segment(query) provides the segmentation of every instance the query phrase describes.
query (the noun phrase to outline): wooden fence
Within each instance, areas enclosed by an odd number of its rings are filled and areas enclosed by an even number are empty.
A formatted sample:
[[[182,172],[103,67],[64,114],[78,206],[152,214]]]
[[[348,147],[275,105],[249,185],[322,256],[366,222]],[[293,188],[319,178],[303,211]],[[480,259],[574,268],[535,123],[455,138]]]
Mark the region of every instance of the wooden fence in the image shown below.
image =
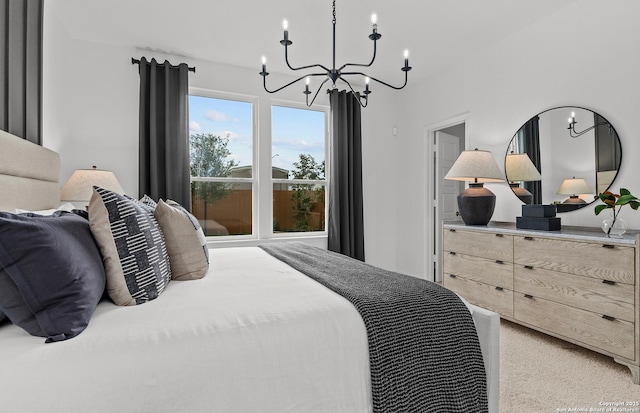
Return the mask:
[[[227,235],[243,235],[252,233],[252,191],[248,189],[236,189],[229,192],[224,198],[211,202],[207,202],[196,194],[192,193],[192,214],[199,220],[206,236]],[[283,232],[300,231],[300,224],[306,223],[306,231],[323,231],[325,227],[325,214],[324,193],[317,191],[309,191],[308,195],[316,202],[312,211],[297,219],[294,198],[295,190],[275,190],[273,194],[273,210],[274,232]]]

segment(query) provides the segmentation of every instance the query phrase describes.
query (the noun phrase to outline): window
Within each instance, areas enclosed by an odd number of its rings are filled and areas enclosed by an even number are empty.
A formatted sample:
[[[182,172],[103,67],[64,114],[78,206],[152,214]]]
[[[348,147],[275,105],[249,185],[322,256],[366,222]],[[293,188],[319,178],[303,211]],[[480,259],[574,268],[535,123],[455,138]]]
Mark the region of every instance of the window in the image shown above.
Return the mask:
[[[326,184],[325,175],[326,161],[326,111],[302,109],[282,106],[272,106],[272,166],[273,188],[273,233],[326,231]]]
[[[328,109],[312,110],[280,105],[270,106],[271,121],[259,121],[258,98],[214,92],[192,88],[189,100],[190,155],[192,212],[199,221],[207,237],[237,236],[224,241],[239,239],[242,244],[245,238],[261,239],[282,236],[292,232],[299,236],[301,232],[318,234],[326,231],[326,197],[327,178],[325,172]],[[269,117],[269,110],[261,112]],[[257,125],[264,125],[262,130],[257,129]]]
[[[254,178],[253,161],[253,106],[252,102],[216,98],[207,96],[189,95],[190,159],[192,206],[192,212],[199,221],[206,236],[241,235],[251,235],[253,231],[252,219]]]

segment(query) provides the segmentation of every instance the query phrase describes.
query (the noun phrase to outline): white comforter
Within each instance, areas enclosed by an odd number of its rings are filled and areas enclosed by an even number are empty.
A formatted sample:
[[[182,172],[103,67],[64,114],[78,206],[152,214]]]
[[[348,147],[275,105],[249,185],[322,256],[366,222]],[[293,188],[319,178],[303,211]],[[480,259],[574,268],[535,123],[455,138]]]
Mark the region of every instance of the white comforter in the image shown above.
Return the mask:
[[[172,282],[157,300],[134,307],[118,307],[108,302],[101,303],[86,330],[77,337],[63,342],[44,344],[44,339],[30,336],[15,326],[0,326],[0,410],[10,412],[252,412],[371,412],[370,379],[366,332],[359,314],[349,302],[257,248],[211,249],[211,268],[204,280]]]

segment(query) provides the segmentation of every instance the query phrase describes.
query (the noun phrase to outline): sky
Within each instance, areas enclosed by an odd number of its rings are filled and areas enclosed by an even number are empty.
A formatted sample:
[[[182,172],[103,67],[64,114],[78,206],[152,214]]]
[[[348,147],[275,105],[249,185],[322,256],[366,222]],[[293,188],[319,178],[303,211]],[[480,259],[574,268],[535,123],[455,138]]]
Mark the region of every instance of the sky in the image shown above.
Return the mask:
[[[252,161],[252,103],[190,95],[189,100],[189,133],[209,133],[229,138],[228,148],[231,152],[230,157],[242,166],[251,165]],[[297,162],[299,153],[311,154],[318,163],[322,162],[325,158],[325,115],[323,111],[299,109],[280,106],[272,106],[272,165],[287,170],[294,169],[293,162]]]

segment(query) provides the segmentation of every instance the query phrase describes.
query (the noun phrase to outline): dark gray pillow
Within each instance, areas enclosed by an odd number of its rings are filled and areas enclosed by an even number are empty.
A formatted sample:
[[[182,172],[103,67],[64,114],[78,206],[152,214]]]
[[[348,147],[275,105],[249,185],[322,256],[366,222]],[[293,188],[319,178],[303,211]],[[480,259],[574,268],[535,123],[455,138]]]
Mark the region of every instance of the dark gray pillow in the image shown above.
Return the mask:
[[[91,233],[87,220],[71,212],[59,211],[48,217],[32,214],[13,214],[0,211],[0,310],[14,323],[32,335],[46,337],[46,343],[65,340],[80,334],[87,326],[104,291],[106,279],[101,256]]]

